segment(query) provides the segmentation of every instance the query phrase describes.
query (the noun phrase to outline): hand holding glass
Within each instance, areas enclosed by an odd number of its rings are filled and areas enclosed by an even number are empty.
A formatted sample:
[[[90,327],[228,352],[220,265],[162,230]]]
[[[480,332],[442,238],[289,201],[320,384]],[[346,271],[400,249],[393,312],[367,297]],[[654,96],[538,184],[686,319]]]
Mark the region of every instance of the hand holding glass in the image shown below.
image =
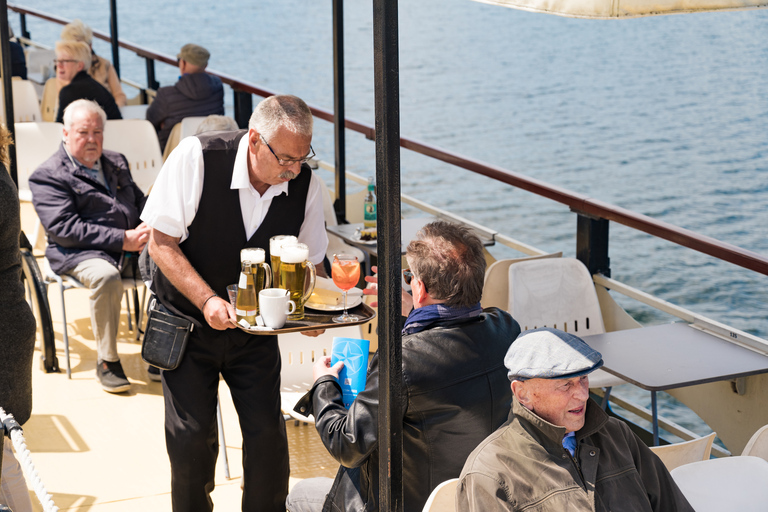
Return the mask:
[[[334,284],[340,288],[343,292],[344,310],[343,314],[332,318],[334,322],[339,323],[354,322],[360,320],[360,317],[353,315],[349,315],[347,309],[347,292],[358,283],[360,276],[360,263],[355,255],[349,254],[339,254],[334,256],[334,260],[332,264],[332,277]]]

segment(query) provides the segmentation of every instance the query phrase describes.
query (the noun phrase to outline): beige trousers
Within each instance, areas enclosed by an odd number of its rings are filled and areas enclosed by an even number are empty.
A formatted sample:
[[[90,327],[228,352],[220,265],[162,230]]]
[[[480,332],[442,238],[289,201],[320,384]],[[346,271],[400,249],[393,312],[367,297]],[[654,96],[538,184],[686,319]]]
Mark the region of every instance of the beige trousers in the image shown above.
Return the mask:
[[[68,273],[77,279],[90,289],[90,311],[92,327],[97,346],[98,361],[119,362],[119,356],[117,350],[117,336],[123,291],[121,274],[117,268],[105,260],[98,258],[92,258],[80,263]],[[126,266],[122,273],[129,277],[133,274],[130,266]]]

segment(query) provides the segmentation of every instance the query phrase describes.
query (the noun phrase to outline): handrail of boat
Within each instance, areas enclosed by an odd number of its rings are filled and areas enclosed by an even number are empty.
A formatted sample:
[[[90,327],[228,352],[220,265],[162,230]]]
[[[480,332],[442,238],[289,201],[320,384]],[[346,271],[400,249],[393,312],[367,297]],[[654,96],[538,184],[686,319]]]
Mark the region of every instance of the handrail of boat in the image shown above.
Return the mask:
[[[400,146],[404,148],[527,191],[568,206],[571,210],[588,217],[606,219],[731,263],[764,275],[768,275],[768,257],[707,236],[629,210],[585,195],[581,194],[487,163],[476,160],[406,137],[401,137]],[[208,70],[235,90],[265,97],[276,93],[226,74]],[[142,57],[176,66],[176,57],[158,53],[138,45],[120,39],[119,45]],[[18,13],[33,16],[64,25],[68,20],[32,9],[8,3],[8,8]],[[375,127],[346,117],[344,127],[362,134],[371,140],[375,139]],[[331,122],[335,121],[332,111],[309,105],[315,117]],[[94,37],[111,42],[110,36],[94,29]]]

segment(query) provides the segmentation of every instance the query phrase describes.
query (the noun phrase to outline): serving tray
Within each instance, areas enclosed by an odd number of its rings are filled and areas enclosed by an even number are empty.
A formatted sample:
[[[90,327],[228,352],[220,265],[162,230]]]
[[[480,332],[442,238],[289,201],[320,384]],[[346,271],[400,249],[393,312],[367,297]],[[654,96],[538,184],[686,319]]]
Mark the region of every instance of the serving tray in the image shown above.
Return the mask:
[[[376,317],[376,313],[371,307],[364,303],[359,304],[359,305],[349,309],[349,314],[358,316],[362,319],[354,322],[340,323],[333,322],[332,318],[339,315],[341,312],[326,312],[311,310],[307,309],[305,304],[305,312],[303,320],[288,320],[282,328],[278,329],[269,329],[262,327],[257,329],[253,328],[246,329],[239,325],[238,328],[243,331],[253,335],[271,335],[324,329],[324,330],[348,326],[358,325],[366,323]]]

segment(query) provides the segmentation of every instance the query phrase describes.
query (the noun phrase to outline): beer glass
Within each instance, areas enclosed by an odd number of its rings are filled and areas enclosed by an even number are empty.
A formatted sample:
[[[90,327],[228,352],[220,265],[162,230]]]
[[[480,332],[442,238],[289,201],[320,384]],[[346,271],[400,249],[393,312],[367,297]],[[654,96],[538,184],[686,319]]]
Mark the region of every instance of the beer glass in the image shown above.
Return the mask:
[[[290,235],[278,235],[270,238],[270,247],[271,265],[273,276],[272,281],[275,287],[277,287],[279,282],[279,273],[281,249],[283,245],[287,246],[299,243],[297,237]]]
[[[304,305],[309,298],[314,288],[316,279],[316,270],[314,265],[308,260],[309,250],[306,244],[298,243],[294,245],[281,247],[279,278],[279,287],[288,290],[290,294],[290,299],[294,301],[296,305],[295,311],[288,317],[292,320],[299,320],[304,318]],[[307,273],[310,277],[307,282]]]
[[[269,264],[265,262],[265,251],[261,248],[247,248],[241,250],[240,256],[241,264],[245,262],[250,262],[253,276],[254,292],[257,298],[259,292],[263,289],[272,287],[272,272]],[[257,304],[257,315],[258,313],[258,302]]]

